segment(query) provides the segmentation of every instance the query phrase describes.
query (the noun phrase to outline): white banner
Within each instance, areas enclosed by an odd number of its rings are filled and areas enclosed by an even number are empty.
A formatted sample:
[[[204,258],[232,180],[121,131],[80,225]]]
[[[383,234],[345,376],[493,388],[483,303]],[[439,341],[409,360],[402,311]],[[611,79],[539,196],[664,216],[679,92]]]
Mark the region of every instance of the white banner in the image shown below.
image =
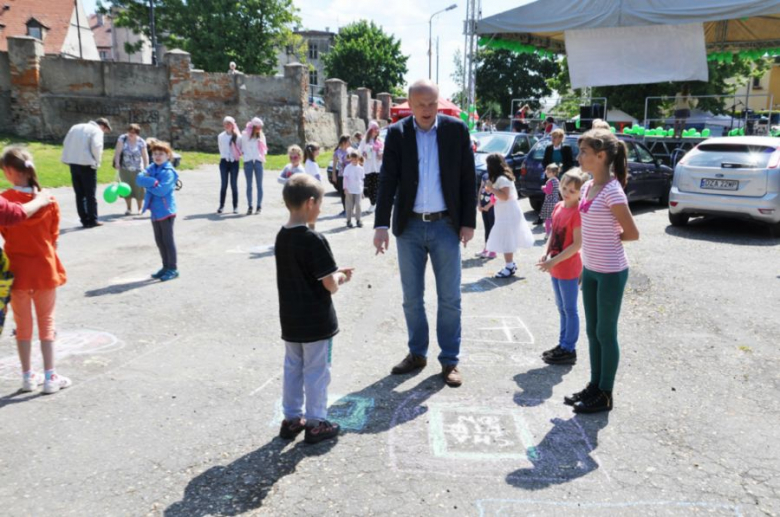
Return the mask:
[[[703,23],[680,25],[663,25],[622,27],[565,31],[565,40],[571,84],[573,88],[653,83],[671,81],[708,81],[708,71]]]

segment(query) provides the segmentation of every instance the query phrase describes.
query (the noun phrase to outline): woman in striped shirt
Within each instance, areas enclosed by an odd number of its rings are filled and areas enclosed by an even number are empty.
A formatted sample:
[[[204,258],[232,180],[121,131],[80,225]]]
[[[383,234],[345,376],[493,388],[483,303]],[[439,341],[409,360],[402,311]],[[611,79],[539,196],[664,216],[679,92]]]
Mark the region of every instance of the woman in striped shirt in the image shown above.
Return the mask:
[[[628,263],[622,242],[638,240],[639,233],[629,208],[627,198],[623,190],[627,180],[627,146],[607,130],[596,129],[587,132],[579,138],[579,162],[583,171],[589,172],[593,178],[582,186],[579,209],[582,223],[582,250],[583,270],[581,280],[591,367],[591,380],[585,389],[564,399],[565,403],[573,406],[576,413],[592,413],[611,410],[613,406],[612,390],[619,359],[617,328],[623,295],[628,276]]]

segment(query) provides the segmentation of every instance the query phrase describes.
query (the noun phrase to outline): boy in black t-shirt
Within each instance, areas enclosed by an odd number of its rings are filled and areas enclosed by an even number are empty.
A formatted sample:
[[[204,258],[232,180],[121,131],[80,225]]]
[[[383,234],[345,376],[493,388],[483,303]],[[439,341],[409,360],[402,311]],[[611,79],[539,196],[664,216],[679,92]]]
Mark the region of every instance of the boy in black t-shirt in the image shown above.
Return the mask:
[[[283,398],[284,419],[279,436],[285,439],[293,439],[305,428],[305,442],[314,443],[337,436],[339,425],[327,421],[327,390],[330,380],[332,337],[339,332],[337,319],[331,297],[341,285],[351,279],[353,268],[338,268],[326,238],[306,225],[315,222],[319,214],[324,190],[312,176],[301,174],[290,177],[283,189],[283,199],[290,213],[288,223],[277,233],[275,252],[282,335],[286,348],[284,367]],[[306,411],[303,416],[304,394]]]

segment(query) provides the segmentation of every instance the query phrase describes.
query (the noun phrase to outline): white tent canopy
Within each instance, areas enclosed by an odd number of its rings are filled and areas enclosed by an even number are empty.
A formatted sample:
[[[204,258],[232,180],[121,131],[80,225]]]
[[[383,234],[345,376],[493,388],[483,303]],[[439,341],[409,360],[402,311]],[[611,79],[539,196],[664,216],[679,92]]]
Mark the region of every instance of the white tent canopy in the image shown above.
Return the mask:
[[[747,48],[780,47],[780,0],[701,0],[684,2],[679,0],[539,0],[478,21],[477,33],[501,39],[510,39],[568,55],[570,75],[573,87],[650,83],[668,81],[708,80],[706,57],[707,48],[721,51]]]
[[[756,25],[766,24],[766,30],[756,35],[756,27],[751,27],[752,37],[745,36],[745,40],[776,40],[780,45],[780,33],[777,29],[780,23],[780,0],[699,0],[686,2],[678,0],[579,0],[575,2],[568,0],[539,0],[478,21],[477,34],[518,33],[537,34],[541,37],[562,41],[564,31],[573,30],[660,25],[680,25],[731,20],[735,30],[751,22],[747,18],[760,17]],[[775,46],[770,41],[764,46]],[[708,38],[708,43],[715,43]]]

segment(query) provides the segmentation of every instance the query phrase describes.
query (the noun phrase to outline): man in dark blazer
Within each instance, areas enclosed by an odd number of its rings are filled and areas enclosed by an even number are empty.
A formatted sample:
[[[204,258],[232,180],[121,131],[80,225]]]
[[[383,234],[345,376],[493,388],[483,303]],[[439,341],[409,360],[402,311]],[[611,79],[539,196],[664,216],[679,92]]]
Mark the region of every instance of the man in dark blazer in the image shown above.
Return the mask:
[[[438,114],[438,87],[430,81],[418,81],[409,88],[409,102],[413,115],[391,125],[386,136],[375,216],[374,244],[378,253],[384,253],[389,247],[389,227],[397,239],[398,258],[403,294],[403,306],[408,332],[409,354],[391,370],[393,374],[405,374],[426,366],[429,341],[429,329],[423,300],[426,263],[430,259],[436,278],[438,300],[437,315],[437,338],[441,351],[438,357],[444,380],[449,386],[461,386],[462,378],[457,367],[461,340],[461,263],[460,242],[465,246],[473,237],[476,224],[476,207],[477,199],[474,156],[467,126],[458,119]]]

